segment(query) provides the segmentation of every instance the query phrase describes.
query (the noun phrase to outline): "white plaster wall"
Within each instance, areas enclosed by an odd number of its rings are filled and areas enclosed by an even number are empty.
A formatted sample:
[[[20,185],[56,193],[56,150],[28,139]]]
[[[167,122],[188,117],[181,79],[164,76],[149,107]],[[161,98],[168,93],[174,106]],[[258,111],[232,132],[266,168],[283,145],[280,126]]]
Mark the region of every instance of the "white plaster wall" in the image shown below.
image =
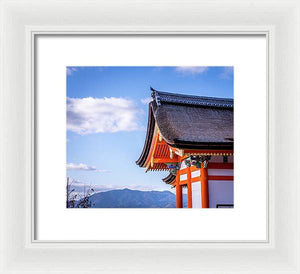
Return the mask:
[[[191,173],[191,178],[199,177],[201,173],[200,174],[200,169],[192,172]]]
[[[185,169],[187,167],[185,163],[185,161],[182,161],[180,165],[180,170]],[[180,175],[180,181],[188,180],[187,179],[187,174],[184,174]]]
[[[199,180],[198,182],[196,182],[192,183],[192,207],[195,208],[202,208],[201,203],[201,184]]]
[[[184,174],[180,175],[180,181],[188,180],[187,179],[187,174]]]
[[[208,181],[209,191],[209,207],[212,208],[216,208],[217,203],[218,204],[234,204],[234,196],[233,181],[224,181],[210,180]]]
[[[213,175],[216,176],[233,176],[233,169],[208,169],[208,175],[213,176]]]

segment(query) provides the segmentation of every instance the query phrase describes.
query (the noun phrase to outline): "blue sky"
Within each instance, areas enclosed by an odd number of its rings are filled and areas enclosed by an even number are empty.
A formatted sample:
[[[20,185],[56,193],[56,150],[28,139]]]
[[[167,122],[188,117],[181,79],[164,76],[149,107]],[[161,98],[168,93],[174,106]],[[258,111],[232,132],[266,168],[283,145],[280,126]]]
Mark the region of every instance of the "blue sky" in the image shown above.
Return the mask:
[[[139,157],[144,145],[147,123],[148,105],[151,95],[150,86],[157,90],[194,95],[233,98],[233,67],[67,67],[67,176],[74,180],[74,183],[81,184],[93,185],[96,191],[101,191],[126,187],[131,189],[148,190],[170,190],[170,186],[160,181],[169,173],[165,172],[151,172],[145,173],[144,169],[137,166],[135,162]]]

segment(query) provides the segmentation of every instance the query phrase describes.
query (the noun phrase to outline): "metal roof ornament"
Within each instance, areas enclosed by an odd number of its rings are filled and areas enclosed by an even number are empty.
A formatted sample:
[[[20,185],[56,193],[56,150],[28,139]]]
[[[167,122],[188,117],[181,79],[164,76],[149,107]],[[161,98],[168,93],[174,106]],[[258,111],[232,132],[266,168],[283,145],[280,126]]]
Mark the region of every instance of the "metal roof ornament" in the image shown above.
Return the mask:
[[[187,167],[191,167],[191,158],[189,157],[185,159],[185,164]]]

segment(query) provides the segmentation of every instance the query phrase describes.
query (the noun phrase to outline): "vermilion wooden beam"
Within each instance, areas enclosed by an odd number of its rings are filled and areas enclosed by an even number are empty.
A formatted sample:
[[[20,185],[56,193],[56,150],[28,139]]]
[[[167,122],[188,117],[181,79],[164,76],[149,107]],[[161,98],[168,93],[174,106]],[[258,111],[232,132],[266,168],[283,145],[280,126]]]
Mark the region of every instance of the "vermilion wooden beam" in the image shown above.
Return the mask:
[[[234,181],[234,176],[207,176],[208,180],[212,180],[225,181]],[[197,182],[201,181],[201,176],[196,176],[198,177],[191,178],[191,183]],[[186,185],[188,184],[188,180],[184,180],[179,182],[180,185]],[[173,186],[176,186],[176,183],[174,183]]]
[[[209,169],[234,169],[234,167],[233,163],[217,163],[209,162]]]
[[[207,168],[204,168],[203,162],[201,165],[201,174],[200,178],[201,184],[201,194],[202,208],[209,208],[209,202],[208,183],[208,179]]]
[[[188,181],[189,180],[182,180],[184,181],[180,181],[179,184],[182,185],[187,185]]]
[[[191,182],[193,183],[199,181],[200,181],[200,176],[196,176],[198,177],[191,178]]]
[[[182,208],[182,186],[180,184],[180,176],[181,175],[177,174],[176,179],[176,207],[178,208]]]
[[[188,208],[192,208],[192,189],[191,178],[191,174],[190,167],[187,167],[187,186],[188,202]]]
[[[194,171],[201,170],[195,166],[191,166],[191,170],[192,172]]]
[[[234,167],[232,163],[209,163],[209,169],[234,169]],[[201,170],[195,166],[191,166],[190,169],[191,172]],[[179,170],[179,172],[182,176],[182,174],[186,174],[187,172],[187,168],[186,168]]]

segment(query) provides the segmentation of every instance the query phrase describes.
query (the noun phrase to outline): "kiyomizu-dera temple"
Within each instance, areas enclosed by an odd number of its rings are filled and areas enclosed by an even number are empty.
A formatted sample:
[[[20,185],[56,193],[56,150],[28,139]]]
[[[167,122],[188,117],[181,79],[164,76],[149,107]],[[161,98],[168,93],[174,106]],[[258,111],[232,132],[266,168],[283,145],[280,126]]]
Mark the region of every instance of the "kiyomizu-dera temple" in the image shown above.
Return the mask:
[[[157,91],[151,88],[153,100],[149,103],[148,124],[146,138],[142,153],[136,163],[148,171],[158,171],[167,170],[171,173],[162,181],[176,188],[176,207],[183,208],[182,189],[187,188],[188,208],[210,208],[233,207],[233,154],[233,147],[234,143],[233,134],[233,99],[218,98],[179,94]]]

